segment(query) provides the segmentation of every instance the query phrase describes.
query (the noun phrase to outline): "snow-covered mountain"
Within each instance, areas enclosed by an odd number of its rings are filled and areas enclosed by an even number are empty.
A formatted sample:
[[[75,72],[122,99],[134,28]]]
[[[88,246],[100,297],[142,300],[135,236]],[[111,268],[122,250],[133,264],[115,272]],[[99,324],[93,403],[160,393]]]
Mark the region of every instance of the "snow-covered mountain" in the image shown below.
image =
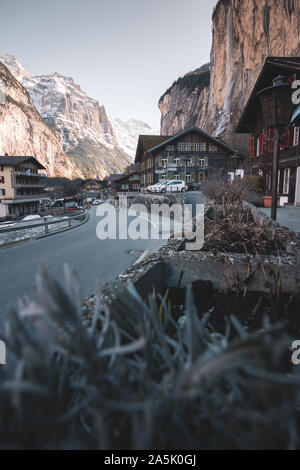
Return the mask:
[[[54,128],[63,147],[64,151],[69,151],[75,148],[82,139],[89,139],[96,143],[100,143],[111,149],[115,147],[116,141],[112,127],[107,117],[104,106],[100,106],[98,102],[90,97],[76,84],[72,78],[55,73],[51,75],[45,75],[23,78],[22,83],[28,91],[31,97],[33,103],[43,118],[50,126]]]
[[[0,58],[16,78],[18,77],[22,84],[28,91],[32,102],[43,119],[52,129],[59,141],[64,151],[73,158],[79,171],[84,177],[103,178],[109,173],[122,172],[126,166],[133,162],[128,154],[118,146],[112,126],[106,114],[105,108],[81,90],[80,86],[76,84],[72,78],[61,75],[57,73],[50,75],[31,76],[14,57],[6,54],[1,54]]]
[[[146,135],[159,134],[159,132],[154,130],[146,123],[132,118],[127,121],[123,121],[118,118],[114,118],[116,119],[111,119],[111,121],[118,144],[120,148],[133,158],[135,157],[136,149],[139,135]]]
[[[16,79],[20,82],[25,78],[29,78],[31,76],[30,75],[20,63],[15,56],[3,53],[0,52],[0,62],[4,64],[9,70]]]
[[[27,91],[6,67],[0,61],[0,83],[4,84],[5,96],[5,100],[0,103],[0,155],[7,153],[11,155],[31,155],[37,158],[45,167],[49,176],[79,177],[83,175],[78,171],[73,159],[64,153],[56,136],[42,118],[34,106]]]

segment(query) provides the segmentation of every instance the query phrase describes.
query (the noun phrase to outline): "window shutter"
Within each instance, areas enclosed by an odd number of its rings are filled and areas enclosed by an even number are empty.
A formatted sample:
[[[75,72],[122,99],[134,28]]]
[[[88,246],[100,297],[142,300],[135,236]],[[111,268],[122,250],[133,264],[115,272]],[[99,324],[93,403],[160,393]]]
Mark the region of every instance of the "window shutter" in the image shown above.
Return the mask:
[[[288,148],[290,144],[290,133],[291,135],[290,129],[288,130],[283,132],[281,136],[281,143],[280,147],[281,149]]]
[[[267,153],[267,141],[268,131],[265,131],[261,133],[261,154],[264,155]]]
[[[250,152],[249,157],[252,158],[254,157],[255,143],[255,139],[256,138],[252,137],[250,139]]]

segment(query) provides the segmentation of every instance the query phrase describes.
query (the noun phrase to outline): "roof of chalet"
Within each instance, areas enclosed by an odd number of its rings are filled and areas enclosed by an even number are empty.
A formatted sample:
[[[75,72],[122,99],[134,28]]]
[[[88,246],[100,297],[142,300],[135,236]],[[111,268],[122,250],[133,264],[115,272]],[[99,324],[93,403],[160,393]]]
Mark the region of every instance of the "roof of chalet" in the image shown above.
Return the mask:
[[[153,135],[140,135],[139,137],[136,154],[135,160],[135,164],[141,160],[143,154],[156,145],[157,145],[171,138],[169,137],[171,136]]]
[[[4,155],[6,156],[0,156],[0,165],[5,166],[12,166],[14,167],[19,165],[20,164],[30,162],[34,164],[39,168],[37,169],[46,169],[40,162],[33,157],[31,156],[10,156]]]
[[[98,180],[89,179],[87,180],[83,182],[82,181],[81,187],[84,187],[90,184],[90,183],[94,184],[98,184],[97,185],[102,187],[103,183],[102,181]]]
[[[256,94],[261,90],[272,85],[272,80],[279,74],[288,75],[296,72],[300,72],[300,57],[267,57],[263,67],[246,104],[240,118],[235,130],[236,133],[251,133],[251,122],[255,121],[257,114],[257,108],[259,103],[259,99]]]
[[[139,172],[140,171],[136,170],[134,171],[133,171],[129,173],[121,175],[119,175],[119,177],[114,180],[114,182],[118,182],[133,175],[134,175],[138,174],[139,176]]]
[[[175,135],[171,137],[169,135],[168,139],[157,145],[153,147],[148,149],[147,152],[148,154],[153,152],[170,144],[179,138],[183,137],[188,134],[192,132],[197,132],[207,139],[214,143],[225,150],[231,153],[236,153],[236,151],[231,147],[223,141],[217,138],[212,136],[201,129],[197,126],[193,126],[181,132],[180,132]]]
[[[120,174],[110,174],[109,177],[109,181],[113,182],[119,179],[125,175],[124,173]]]

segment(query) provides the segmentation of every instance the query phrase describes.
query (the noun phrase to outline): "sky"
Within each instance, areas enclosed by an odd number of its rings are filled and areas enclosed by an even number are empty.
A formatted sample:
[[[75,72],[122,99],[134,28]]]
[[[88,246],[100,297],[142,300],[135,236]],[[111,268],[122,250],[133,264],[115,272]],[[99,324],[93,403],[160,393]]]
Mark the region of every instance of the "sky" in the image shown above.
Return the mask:
[[[109,115],[123,119],[136,118],[148,123],[157,131],[160,127],[160,112],[158,108],[158,99],[176,79],[208,62],[210,55],[212,29],[211,16],[217,0],[50,0],[0,0],[0,52],[15,55],[32,76],[57,72],[72,77],[87,94],[104,105]]]

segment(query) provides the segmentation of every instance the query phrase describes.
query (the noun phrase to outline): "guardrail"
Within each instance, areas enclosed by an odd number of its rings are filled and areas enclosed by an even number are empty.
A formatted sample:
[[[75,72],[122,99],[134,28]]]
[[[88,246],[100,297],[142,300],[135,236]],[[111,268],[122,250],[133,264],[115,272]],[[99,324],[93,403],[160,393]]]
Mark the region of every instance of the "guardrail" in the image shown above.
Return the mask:
[[[72,227],[72,221],[76,219],[77,220],[83,221],[87,218],[88,214],[88,213],[87,209],[85,211],[72,216],[68,216],[63,218],[60,220],[54,220],[52,221],[50,217],[50,219],[45,217],[43,222],[39,222],[35,223],[33,222],[30,224],[18,225],[16,228],[15,226],[4,228],[0,228],[0,235],[4,233],[16,232],[16,231],[32,229],[32,228],[36,228],[44,226],[45,228],[45,234],[49,233],[49,225],[57,225],[68,222],[68,227]]]

